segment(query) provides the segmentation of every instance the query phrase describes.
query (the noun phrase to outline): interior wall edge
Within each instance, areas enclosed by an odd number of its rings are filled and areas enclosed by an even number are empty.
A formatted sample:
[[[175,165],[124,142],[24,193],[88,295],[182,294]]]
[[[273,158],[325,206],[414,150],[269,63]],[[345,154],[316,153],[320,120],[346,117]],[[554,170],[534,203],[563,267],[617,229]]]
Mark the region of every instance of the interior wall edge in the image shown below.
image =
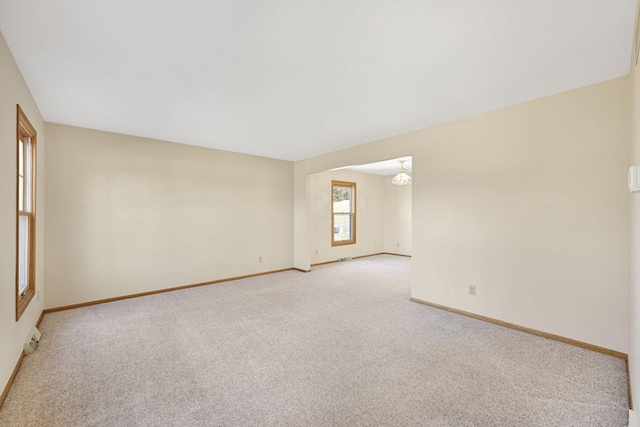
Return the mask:
[[[8,381],[3,390],[2,395],[0,395],[0,410],[10,390],[12,385],[21,365],[25,355],[23,350],[20,354],[19,358],[11,375]]]
[[[24,350],[22,351],[15,366],[9,379],[5,386],[3,391],[0,397],[0,410],[9,392],[25,356]],[[40,314],[34,326],[38,328],[40,324],[45,313],[44,309]]]

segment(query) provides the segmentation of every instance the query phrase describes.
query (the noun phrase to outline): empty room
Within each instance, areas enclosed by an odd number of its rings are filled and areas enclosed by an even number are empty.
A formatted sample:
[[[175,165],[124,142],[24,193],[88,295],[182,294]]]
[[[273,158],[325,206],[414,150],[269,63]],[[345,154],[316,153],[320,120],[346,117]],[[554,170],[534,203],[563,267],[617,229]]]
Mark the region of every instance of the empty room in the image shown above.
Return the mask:
[[[115,0],[107,2],[0,1],[0,426],[574,426],[639,427],[640,383],[640,44],[638,0],[444,1],[186,1]]]

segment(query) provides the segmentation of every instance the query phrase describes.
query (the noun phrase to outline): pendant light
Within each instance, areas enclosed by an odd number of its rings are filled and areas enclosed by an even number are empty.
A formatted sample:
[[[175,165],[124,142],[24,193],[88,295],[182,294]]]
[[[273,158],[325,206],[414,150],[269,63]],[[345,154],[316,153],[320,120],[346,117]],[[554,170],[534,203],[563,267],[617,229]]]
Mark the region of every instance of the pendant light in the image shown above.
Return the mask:
[[[410,185],[412,181],[412,179],[404,168],[403,165],[404,161],[400,161],[401,165],[399,173],[392,179],[392,184],[402,186],[406,185]]]

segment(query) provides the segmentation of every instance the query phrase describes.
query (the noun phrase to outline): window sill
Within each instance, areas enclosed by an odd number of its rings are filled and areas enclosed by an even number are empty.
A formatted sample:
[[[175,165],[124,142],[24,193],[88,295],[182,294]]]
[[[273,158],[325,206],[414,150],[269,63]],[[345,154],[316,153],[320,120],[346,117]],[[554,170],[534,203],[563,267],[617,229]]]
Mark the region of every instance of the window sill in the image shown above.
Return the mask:
[[[335,246],[340,246],[356,244],[355,240],[350,240],[346,241],[332,242],[332,247]]]
[[[30,289],[22,296],[18,296],[16,303],[16,321],[19,321],[22,315],[26,309],[29,305],[35,295],[35,289]]]

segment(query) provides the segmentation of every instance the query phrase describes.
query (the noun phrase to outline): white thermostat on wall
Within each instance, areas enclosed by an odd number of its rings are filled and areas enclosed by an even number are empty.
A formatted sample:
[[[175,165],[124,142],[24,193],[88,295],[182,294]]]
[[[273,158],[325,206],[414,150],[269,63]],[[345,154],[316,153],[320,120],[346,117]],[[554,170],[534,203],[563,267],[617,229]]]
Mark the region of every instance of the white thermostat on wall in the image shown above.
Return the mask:
[[[628,177],[628,185],[630,193],[640,192],[640,166],[633,166],[629,168]]]

